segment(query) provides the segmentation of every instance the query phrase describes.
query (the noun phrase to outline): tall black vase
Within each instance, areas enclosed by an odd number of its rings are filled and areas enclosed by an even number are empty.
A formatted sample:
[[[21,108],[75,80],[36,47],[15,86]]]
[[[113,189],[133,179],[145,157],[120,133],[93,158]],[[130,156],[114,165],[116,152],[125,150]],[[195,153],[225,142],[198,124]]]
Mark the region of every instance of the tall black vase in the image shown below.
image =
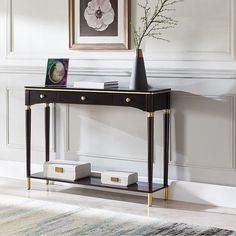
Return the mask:
[[[148,85],[147,80],[145,67],[143,55],[142,49],[136,49],[136,55],[133,67],[129,89],[134,90],[146,90],[148,89]]]

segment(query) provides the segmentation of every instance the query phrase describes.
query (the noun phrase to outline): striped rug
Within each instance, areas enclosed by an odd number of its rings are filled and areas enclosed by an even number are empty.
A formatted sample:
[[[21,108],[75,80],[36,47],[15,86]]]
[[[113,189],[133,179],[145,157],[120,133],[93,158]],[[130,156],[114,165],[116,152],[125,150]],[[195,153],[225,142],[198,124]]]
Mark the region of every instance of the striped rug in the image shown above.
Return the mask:
[[[199,235],[203,235],[236,236],[236,232],[215,228],[204,227],[193,225],[189,225],[181,223],[166,222],[153,218],[143,217],[115,212],[90,208],[85,208],[80,206],[36,200],[5,195],[0,194],[0,235],[6,236],[10,235],[29,236],[41,236],[45,235],[50,236],[73,235],[104,236],[123,236],[127,235],[132,236],[141,236],[146,235],[150,236],[159,235],[165,235],[169,236],[176,235],[182,236]]]

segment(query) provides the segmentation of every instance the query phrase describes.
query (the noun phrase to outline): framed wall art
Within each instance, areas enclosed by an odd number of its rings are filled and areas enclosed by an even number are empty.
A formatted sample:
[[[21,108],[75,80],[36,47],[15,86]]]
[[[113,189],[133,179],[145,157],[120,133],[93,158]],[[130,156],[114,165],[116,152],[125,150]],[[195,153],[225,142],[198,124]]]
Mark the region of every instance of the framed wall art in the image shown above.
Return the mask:
[[[71,49],[86,50],[124,50],[129,49],[130,45],[130,0],[69,0],[69,41]]]
[[[69,59],[48,59],[46,77],[45,86],[66,86],[67,82],[68,70]]]

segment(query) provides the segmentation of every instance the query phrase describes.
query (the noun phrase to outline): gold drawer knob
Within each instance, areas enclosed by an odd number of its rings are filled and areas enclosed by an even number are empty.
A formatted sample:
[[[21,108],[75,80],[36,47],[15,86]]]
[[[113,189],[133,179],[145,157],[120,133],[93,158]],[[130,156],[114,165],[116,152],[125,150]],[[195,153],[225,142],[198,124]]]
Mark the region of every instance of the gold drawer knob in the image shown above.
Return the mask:
[[[40,98],[42,99],[46,97],[46,95],[42,94],[40,94]]]
[[[130,98],[126,98],[126,102],[129,103],[133,100]]]
[[[83,101],[87,100],[87,97],[85,96],[81,96],[81,100]]]

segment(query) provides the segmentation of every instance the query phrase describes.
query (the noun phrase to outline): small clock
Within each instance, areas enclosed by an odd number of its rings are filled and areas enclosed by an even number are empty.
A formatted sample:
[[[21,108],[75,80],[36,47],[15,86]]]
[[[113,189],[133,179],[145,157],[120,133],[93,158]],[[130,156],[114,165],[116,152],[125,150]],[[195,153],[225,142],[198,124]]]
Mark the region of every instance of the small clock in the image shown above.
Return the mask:
[[[67,82],[68,71],[69,59],[48,59],[47,72],[46,76],[46,80],[45,85],[48,86],[66,86]]]

